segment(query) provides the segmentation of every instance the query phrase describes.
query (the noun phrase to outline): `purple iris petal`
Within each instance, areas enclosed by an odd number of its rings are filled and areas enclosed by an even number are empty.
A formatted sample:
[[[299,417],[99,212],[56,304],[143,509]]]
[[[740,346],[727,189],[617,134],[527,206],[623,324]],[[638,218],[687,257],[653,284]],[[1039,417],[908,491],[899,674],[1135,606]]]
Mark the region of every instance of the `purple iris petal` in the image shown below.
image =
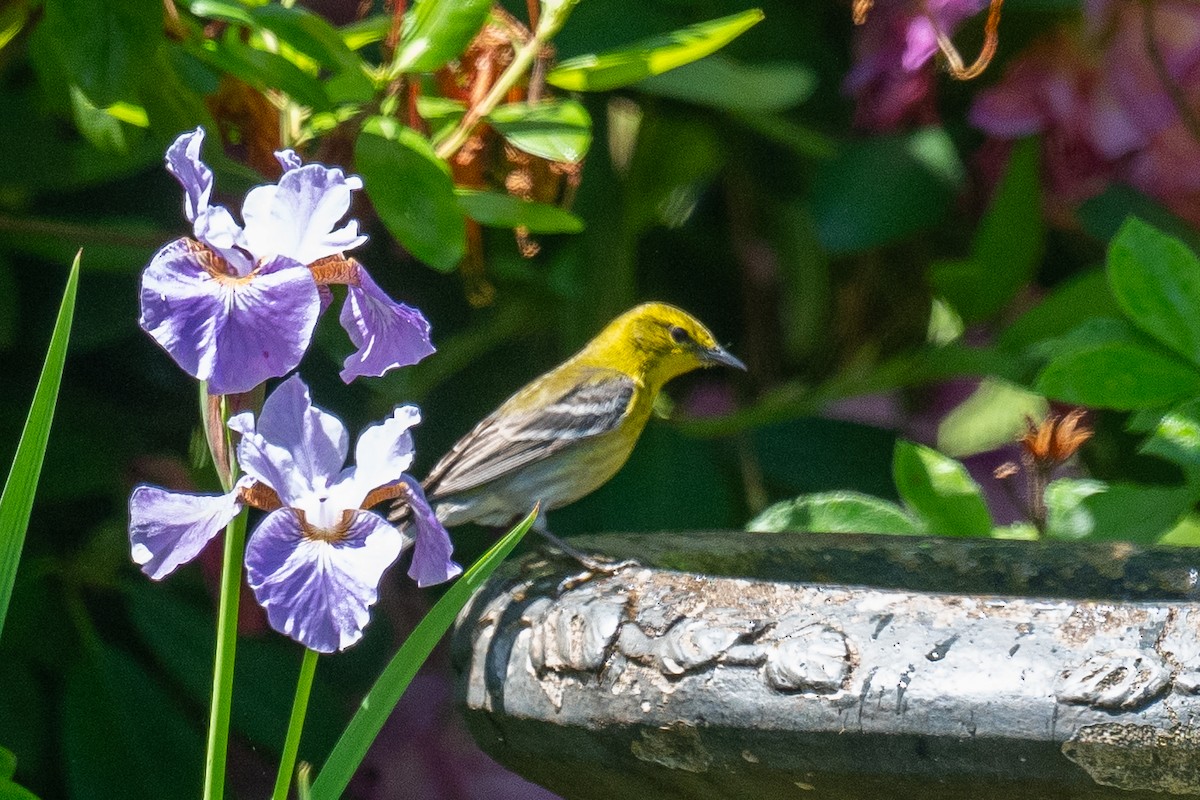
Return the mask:
[[[156,580],[162,579],[182,564],[194,558],[212,538],[236,516],[241,507],[237,490],[225,495],[201,495],[171,492],[155,486],[141,485],[134,489],[129,502],[131,554],[133,559],[147,575]]]
[[[447,581],[462,573],[462,567],[451,559],[453,547],[449,534],[430,506],[420,485],[416,480],[406,475],[403,479],[409,490],[409,502],[412,520],[416,533],[412,559],[408,574],[421,588]]]
[[[209,272],[212,254],[196,248],[186,240],[177,240],[159,251],[142,275],[140,324],[186,372],[208,383],[211,394],[224,394],[248,391],[268,378],[285,374],[297,365],[310,342],[319,311],[316,286],[309,269],[284,259],[273,260],[245,279]]]
[[[245,242],[250,252],[261,256],[268,253],[283,254],[304,264],[310,264],[324,257],[338,254],[366,242],[366,237],[358,234],[357,222],[352,220],[339,230],[333,228],[349,210],[352,190],[362,189],[362,180],[356,176],[345,176],[342,170],[317,164],[310,164],[286,171],[277,184],[254,187],[247,195],[242,209]]]
[[[377,377],[396,367],[412,365],[435,351],[430,339],[430,325],[419,311],[394,301],[383,292],[360,265],[358,285],[350,285],[338,319],[358,350],[345,360],[340,376],[348,384],[357,376]]]
[[[369,607],[375,603],[380,576],[401,552],[404,537],[383,518],[370,512],[356,511],[344,536],[334,542],[306,536],[295,511],[281,508],[267,516],[251,535],[246,550],[247,579],[273,628],[315,651],[328,652],[344,649],[358,641],[369,619]]]
[[[185,190],[185,215],[189,222],[194,222],[198,216],[207,210],[213,184],[213,175],[210,169],[198,158],[205,134],[201,126],[194,131],[181,134],[168,149],[166,153],[166,168],[179,182]]]
[[[296,506],[335,482],[345,462],[349,445],[348,433],[339,419],[313,406],[308,388],[296,374],[277,386],[267,399],[257,421],[246,411],[230,420],[230,427],[244,435],[238,450],[239,462],[247,473],[276,490],[285,505]]]
[[[302,161],[297,153],[291,149],[285,149],[280,151],[276,151],[274,154],[277,160],[285,172],[295,169],[299,169],[302,165]]]
[[[347,478],[357,486],[348,499],[354,507],[360,506],[371,490],[393,483],[411,466],[414,456],[414,448],[410,428],[420,422],[420,411],[414,406],[397,406],[389,418],[364,430],[355,444],[355,466]]]

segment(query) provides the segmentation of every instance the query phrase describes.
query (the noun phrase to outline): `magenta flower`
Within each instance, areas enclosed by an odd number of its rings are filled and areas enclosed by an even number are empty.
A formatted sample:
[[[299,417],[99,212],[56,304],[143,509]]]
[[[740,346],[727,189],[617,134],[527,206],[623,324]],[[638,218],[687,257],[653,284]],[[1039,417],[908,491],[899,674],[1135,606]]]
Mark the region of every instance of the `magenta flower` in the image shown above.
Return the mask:
[[[339,318],[358,350],[345,360],[341,376],[346,383],[359,376],[378,376],[395,367],[413,364],[433,352],[428,324],[419,311],[389,299],[358,262],[342,254],[366,241],[353,220],[336,227],[349,210],[351,192],[362,187],[361,179],[319,164],[303,165],[291,149],[275,154],[285,171],[277,184],[254,187],[245,198],[240,226],[225,207],[212,204],[213,173],[199,158],[205,131],[199,128],[178,138],[166,153],[167,168],[185,190],[184,210],[196,238],[175,240],[158,251],[142,275],[140,324],[188,374],[207,382],[212,394],[240,393],[295,369],[311,342],[315,325],[328,300],[328,284],[345,283],[348,295]]]
[[[930,63],[938,50],[937,34],[939,30],[950,37],[961,23],[987,6],[987,0],[876,0],[863,24],[857,31],[854,45],[855,63],[844,81],[844,90],[856,98],[855,122],[861,127],[885,132],[905,124],[928,124],[936,121],[933,99],[934,78]]]
[[[409,573],[422,587],[451,579],[462,571],[451,559],[452,544],[414,479],[404,473],[414,459],[410,428],[419,421],[419,411],[413,406],[397,407],[390,418],[363,431],[355,446],[355,467],[345,467],[349,435],[339,419],[313,406],[306,385],[295,375],[281,384],[268,398],[257,421],[249,411],[235,416],[228,424],[243,436],[238,447],[239,462],[246,474],[227,495],[184,494],[144,485],[135,488],[130,500],[130,536],[133,558],[151,578],[160,579],[193,557],[247,504],[269,511],[248,538],[245,557],[248,582],[274,629],[319,652],[342,650],[360,640],[383,573],[410,544],[414,554]],[[403,496],[412,510],[412,533],[399,531],[378,514],[365,510],[381,501]]]
[[[1162,0],[1148,6],[1128,0],[1088,0],[1086,31],[1062,29],[1040,39],[1010,62],[1000,83],[978,94],[970,113],[970,121],[1000,142],[1039,133],[1050,199],[1070,209],[1115,181],[1132,185],[1187,219],[1200,224],[1200,173],[1178,166],[1200,161],[1200,146],[1176,103],[1187,103],[1194,117],[1200,108],[1200,4],[1175,0]],[[1147,47],[1147,12],[1155,53]]]

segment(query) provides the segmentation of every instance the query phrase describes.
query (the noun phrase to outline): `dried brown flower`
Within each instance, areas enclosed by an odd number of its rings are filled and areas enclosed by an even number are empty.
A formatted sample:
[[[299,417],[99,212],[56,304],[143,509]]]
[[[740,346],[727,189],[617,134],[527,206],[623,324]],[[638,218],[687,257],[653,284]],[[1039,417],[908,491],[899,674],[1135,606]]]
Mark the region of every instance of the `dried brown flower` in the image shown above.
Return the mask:
[[[1093,431],[1083,423],[1084,409],[1075,409],[1063,416],[1053,415],[1049,416],[1039,425],[1027,418],[1027,432],[1018,440],[1022,448],[1024,458],[1033,464],[1045,468],[1051,468],[1064,462],[1074,455],[1085,442],[1093,436]]]

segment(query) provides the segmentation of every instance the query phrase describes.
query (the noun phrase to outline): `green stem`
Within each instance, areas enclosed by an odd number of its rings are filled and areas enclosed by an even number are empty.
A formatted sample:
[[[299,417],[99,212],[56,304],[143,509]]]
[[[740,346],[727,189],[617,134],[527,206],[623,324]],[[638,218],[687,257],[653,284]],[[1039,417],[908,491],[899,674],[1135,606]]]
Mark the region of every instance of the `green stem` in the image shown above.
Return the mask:
[[[464,144],[480,121],[493,111],[509,91],[528,70],[547,41],[557,33],[565,22],[574,2],[557,3],[542,16],[531,38],[515,52],[514,59],[481,101],[467,110],[459,124],[436,148],[436,155],[446,161]]]
[[[248,510],[244,509],[226,527],[221,585],[218,616],[216,650],[213,673],[213,686],[207,744],[204,790],[204,800],[223,800],[227,747],[233,684],[239,598]]]
[[[318,656],[317,651],[306,649],[300,670],[287,733],[272,797],[276,800],[286,800],[295,766]]]

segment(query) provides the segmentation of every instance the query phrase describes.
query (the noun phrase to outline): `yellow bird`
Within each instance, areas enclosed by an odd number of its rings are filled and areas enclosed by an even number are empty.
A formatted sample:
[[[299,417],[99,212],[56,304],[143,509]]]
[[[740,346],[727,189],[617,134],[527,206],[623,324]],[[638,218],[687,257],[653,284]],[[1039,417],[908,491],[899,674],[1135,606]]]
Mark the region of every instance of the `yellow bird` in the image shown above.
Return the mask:
[[[472,522],[488,526],[503,526],[524,515],[539,501],[543,512],[572,503],[603,485],[626,463],[650,415],[655,399],[665,382],[697,368],[722,365],[745,369],[745,365],[719,345],[707,328],[686,312],[658,301],[639,305],[616,318],[577,354],[520,389],[460,440],[433,468],[422,485],[431,504],[446,527]],[[405,519],[408,507],[397,501],[390,515],[393,522]]]

